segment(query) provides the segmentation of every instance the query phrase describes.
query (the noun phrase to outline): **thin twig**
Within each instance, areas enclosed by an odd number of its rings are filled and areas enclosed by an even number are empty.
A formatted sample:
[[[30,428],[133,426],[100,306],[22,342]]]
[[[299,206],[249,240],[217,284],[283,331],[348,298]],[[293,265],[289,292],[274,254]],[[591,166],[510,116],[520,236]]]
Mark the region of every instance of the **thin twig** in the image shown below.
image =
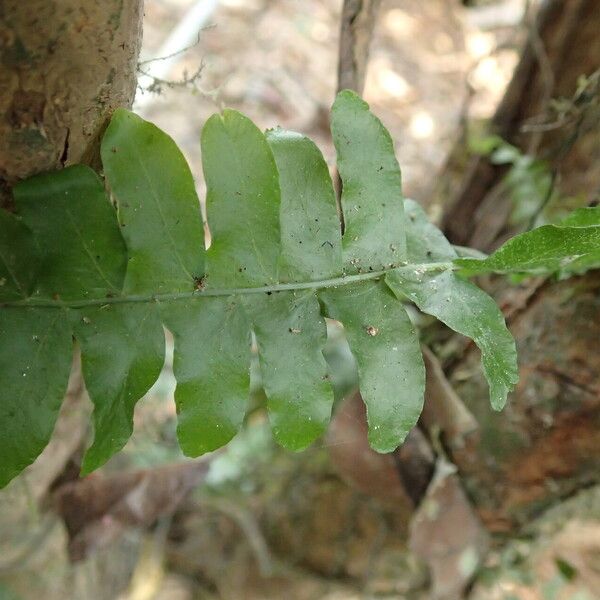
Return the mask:
[[[273,575],[274,571],[274,566],[271,552],[262,532],[259,524],[251,512],[245,508],[233,502],[221,497],[214,499],[207,496],[200,499],[201,505],[208,507],[223,513],[234,521],[245,534],[258,563],[260,574],[264,577],[269,577]]]
[[[531,8],[531,1],[527,0],[526,13],[526,17],[531,47],[539,67],[543,90],[542,101],[542,106],[546,107],[550,101],[552,97],[555,84],[555,78],[552,66],[537,24],[537,20]],[[536,153],[542,140],[543,132],[537,131],[532,136],[528,148],[527,153],[532,155]]]
[[[139,68],[138,71],[143,75],[152,81],[144,90],[146,92],[160,94],[164,87],[171,89],[180,88],[190,88],[198,89],[197,82],[201,77],[204,67],[203,62],[190,76],[185,71],[182,78],[177,80],[168,80],[157,77]]]
[[[218,6],[220,0],[197,0],[193,5],[183,16],[162,45],[158,53],[159,58],[149,60],[139,63],[138,67],[142,73],[137,85],[140,89],[158,93],[162,86],[171,87],[181,87],[181,82],[168,82],[167,78],[170,72],[183,53],[195,46],[199,42],[193,43],[194,39],[198,40],[201,31],[206,28],[207,21],[211,18]],[[149,106],[155,99],[156,95],[147,93],[136,100],[136,107],[139,112]],[[184,76],[188,86],[193,79],[194,84],[199,76],[202,66],[195,72],[196,76],[189,77]],[[151,67],[143,72],[140,67],[147,65]]]
[[[557,173],[556,169],[552,169],[551,176],[547,191],[542,201],[533,214],[530,219],[527,225],[526,230],[527,231],[533,230],[535,226],[539,217],[548,206],[554,194],[556,183],[557,177]]]
[[[214,27],[212,26],[205,26],[207,27],[202,27],[198,33],[196,40],[192,43],[188,45],[165,56],[160,56],[138,62],[138,69],[143,66],[149,64],[156,62],[168,60],[177,57],[184,54],[190,50],[196,47],[200,42],[200,31],[201,31]]]
[[[369,54],[369,50],[377,12],[380,4],[380,0],[344,0],[342,11],[338,67],[338,91],[345,89],[351,89],[362,95],[363,90]]]

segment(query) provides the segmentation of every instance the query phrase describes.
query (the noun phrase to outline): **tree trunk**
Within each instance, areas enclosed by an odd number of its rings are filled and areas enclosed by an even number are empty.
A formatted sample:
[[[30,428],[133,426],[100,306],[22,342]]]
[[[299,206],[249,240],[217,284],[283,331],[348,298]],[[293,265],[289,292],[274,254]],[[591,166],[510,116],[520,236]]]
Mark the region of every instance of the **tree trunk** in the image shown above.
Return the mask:
[[[142,0],[21,0],[4,0],[0,5],[0,53],[2,65],[0,73],[0,199],[5,206],[9,203],[8,189],[18,180],[39,172],[53,170],[75,163],[96,164],[100,137],[109,115],[117,106],[130,106],[135,93],[137,60],[141,40]]]

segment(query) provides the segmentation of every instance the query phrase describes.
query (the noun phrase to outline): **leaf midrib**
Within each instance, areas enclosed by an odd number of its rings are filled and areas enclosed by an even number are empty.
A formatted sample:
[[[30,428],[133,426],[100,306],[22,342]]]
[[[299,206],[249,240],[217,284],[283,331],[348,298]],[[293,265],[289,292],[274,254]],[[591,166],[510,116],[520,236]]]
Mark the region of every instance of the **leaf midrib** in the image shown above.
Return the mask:
[[[275,284],[270,286],[221,289],[216,288],[174,293],[133,295],[70,301],[33,298],[17,301],[0,303],[0,307],[77,308],[83,308],[93,306],[103,306],[113,304],[163,302],[194,299],[200,299],[208,297],[255,294],[314,289],[334,288],[362,281],[378,279],[398,269],[413,269],[421,274],[427,272],[436,272],[457,269],[452,262],[438,262],[397,266],[382,270],[322,280]]]

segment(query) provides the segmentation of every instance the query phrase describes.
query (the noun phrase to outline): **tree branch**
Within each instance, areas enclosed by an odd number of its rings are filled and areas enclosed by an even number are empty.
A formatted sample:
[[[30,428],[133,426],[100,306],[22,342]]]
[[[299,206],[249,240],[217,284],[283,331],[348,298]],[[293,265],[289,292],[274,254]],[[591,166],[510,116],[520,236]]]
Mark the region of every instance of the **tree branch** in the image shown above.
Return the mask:
[[[351,89],[361,94],[363,90],[370,45],[376,16],[381,0],[345,0],[342,10],[338,70],[338,91],[344,89]]]

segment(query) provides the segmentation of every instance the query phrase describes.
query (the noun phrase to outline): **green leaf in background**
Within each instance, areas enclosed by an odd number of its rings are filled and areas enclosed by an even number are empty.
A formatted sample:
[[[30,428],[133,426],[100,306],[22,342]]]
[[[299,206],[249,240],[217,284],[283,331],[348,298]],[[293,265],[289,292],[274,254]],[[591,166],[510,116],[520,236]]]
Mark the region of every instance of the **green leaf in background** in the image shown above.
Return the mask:
[[[467,276],[493,272],[502,274],[519,273],[545,274],[558,271],[565,273],[582,271],[600,266],[600,226],[580,226],[584,219],[592,220],[595,216],[588,213],[580,213],[574,218],[575,224],[570,224],[546,225],[519,235],[509,240],[486,259],[461,258],[453,261]]]
[[[165,343],[163,327],[158,314],[158,308],[154,303],[142,304],[121,304],[84,308],[71,311],[71,319],[76,337],[81,347],[82,357],[82,370],[87,390],[94,405],[93,419],[95,435],[93,444],[85,454],[82,467],[82,474],[87,474],[103,464],[124,446],[132,433],[134,408],[136,403],[150,388],[158,378],[164,362]]]
[[[579,227],[596,226],[600,226],[600,206],[594,207],[585,207],[576,209],[560,222],[561,226]]]
[[[102,183],[94,171],[82,165],[76,165],[54,173],[37,175],[18,184],[14,189],[15,204],[26,225],[33,231],[43,259],[38,273],[36,295],[48,298],[58,297],[62,300],[80,300],[88,298],[102,298],[120,293],[126,266],[126,248],[118,226],[116,215],[105,194]]]
[[[501,181],[502,188],[510,197],[512,204],[512,208],[509,220],[510,224],[515,225],[543,218],[556,193],[554,186],[554,177],[548,163],[532,155],[523,153],[519,148],[507,142],[497,135],[480,138],[472,138],[469,145],[471,150],[479,154],[488,155],[491,163],[498,165],[507,165],[506,171]]]
[[[319,304],[314,290],[305,290],[298,292],[279,292],[272,294],[256,294],[248,295],[246,303],[256,337],[263,384],[268,400],[269,415],[275,437],[285,447],[296,451],[305,448],[324,432],[329,421],[333,400],[333,391],[327,377],[327,366],[322,353],[326,340],[326,324],[320,313]]]
[[[39,258],[39,252],[32,233],[17,216],[0,209],[0,301],[8,301],[27,297],[32,292],[38,272]]]
[[[337,154],[337,162],[342,184],[342,202],[345,224],[343,247],[345,265],[348,272],[379,270],[403,263],[406,259],[406,247],[400,170],[394,152],[394,145],[389,133],[378,119],[369,110],[368,104],[352,91],[346,90],[339,93],[333,105],[331,115],[331,130]]]
[[[410,430],[415,426],[422,410],[425,384],[425,371],[418,336],[403,306],[382,282],[367,281],[351,286],[322,290],[319,294],[327,316],[343,323],[349,344],[358,366],[360,391],[367,408],[370,445],[379,452],[390,452],[402,443]]]
[[[175,337],[174,372],[177,382],[175,394],[178,416],[178,437],[180,445],[186,456],[196,456],[214,450],[228,442],[238,431],[243,421],[249,398],[250,327],[239,298],[235,297],[208,297],[199,302],[193,299],[161,304],[164,323]]]
[[[204,236],[199,203],[192,175],[185,159],[173,140],[157,127],[124,109],[117,109],[103,138],[101,146],[102,161],[111,191],[118,204],[119,219],[129,253],[125,293],[158,293],[192,291],[196,283],[204,274]]]
[[[207,253],[207,287],[241,287],[262,286],[274,283],[278,280],[278,271],[280,230],[279,226],[280,194],[277,169],[273,155],[263,133],[245,116],[234,110],[225,110],[222,115],[212,115],[204,125],[201,138],[203,168],[207,187],[207,216],[213,241]]]
[[[341,235],[340,222],[337,214],[335,194],[327,165],[319,149],[310,139],[297,133],[279,129],[267,131],[266,137],[274,155],[279,175],[281,194],[280,222],[281,226],[281,281],[294,281],[327,279],[341,275],[342,269]]]
[[[67,386],[72,357],[72,343],[70,330],[65,325],[63,311],[52,309],[3,307],[0,312],[0,487],[4,486],[16,475],[35,460],[47,444],[52,433]]]
[[[473,284],[460,278],[449,269],[435,274],[406,266],[386,274],[386,282],[398,298],[406,298],[415,303],[420,310],[437,318],[455,331],[472,339],[481,351],[484,372],[490,388],[490,400],[494,409],[499,410],[504,406],[507,396],[518,380],[517,355],[514,341],[506,326],[503,315],[492,298]],[[440,231],[428,219],[422,208],[413,200],[406,200],[407,242],[410,263],[420,264],[454,259],[458,255]]]

